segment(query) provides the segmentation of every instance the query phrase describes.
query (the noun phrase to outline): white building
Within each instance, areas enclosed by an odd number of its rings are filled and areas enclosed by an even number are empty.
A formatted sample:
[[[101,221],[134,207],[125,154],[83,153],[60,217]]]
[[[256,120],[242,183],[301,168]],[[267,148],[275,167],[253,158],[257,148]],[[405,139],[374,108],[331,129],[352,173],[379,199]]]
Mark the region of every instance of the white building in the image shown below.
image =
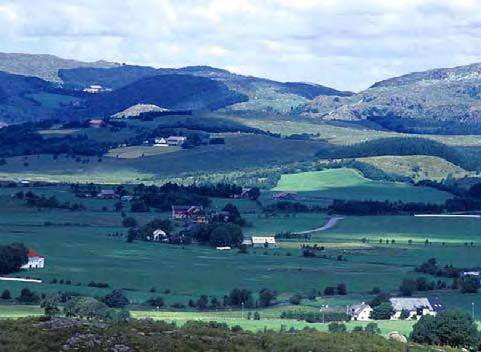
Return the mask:
[[[45,264],[45,257],[38,255],[38,254],[35,250],[31,249],[29,249],[28,254],[28,262],[21,267],[23,269],[40,269],[44,268]]]
[[[84,92],[92,94],[97,94],[111,91],[111,89],[103,87],[102,85],[94,84],[95,85],[91,85],[88,87],[83,89]]]
[[[402,297],[398,298],[391,298],[390,302],[393,307],[395,313],[391,318],[391,320],[399,320],[403,311],[410,313],[406,320],[419,320],[422,316],[429,315],[434,316],[437,314],[435,310],[428,299],[424,297],[411,297],[407,298]]]
[[[351,316],[352,320],[361,321],[367,321],[371,320],[371,314],[373,310],[371,306],[368,305],[363,302],[364,303],[349,306],[348,309],[348,314]]]
[[[168,239],[166,232],[159,228],[154,231],[153,232],[153,241],[164,241]]]
[[[181,146],[186,142],[187,138],[183,136],[169,136],[166,141],[169,146]]]
[[[155,138],[154,142],[154,146],[158,146],[167,147],[168,145],[166,139],[162,138]]]
[[[253,236],[251,239],[253,248],[276,248],[278,247],[274,236]]]

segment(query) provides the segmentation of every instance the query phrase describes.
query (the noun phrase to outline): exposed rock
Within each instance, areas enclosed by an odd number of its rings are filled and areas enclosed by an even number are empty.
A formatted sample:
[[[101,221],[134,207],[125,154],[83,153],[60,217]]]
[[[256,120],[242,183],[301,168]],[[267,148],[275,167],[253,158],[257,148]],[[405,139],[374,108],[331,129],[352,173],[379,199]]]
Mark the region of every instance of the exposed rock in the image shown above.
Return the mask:
[[[396,331],[392,331],[387,334],[387,337],[390,341],[391,340],[399,342],[406,343],[408,342],[406,337],[398,332]]]

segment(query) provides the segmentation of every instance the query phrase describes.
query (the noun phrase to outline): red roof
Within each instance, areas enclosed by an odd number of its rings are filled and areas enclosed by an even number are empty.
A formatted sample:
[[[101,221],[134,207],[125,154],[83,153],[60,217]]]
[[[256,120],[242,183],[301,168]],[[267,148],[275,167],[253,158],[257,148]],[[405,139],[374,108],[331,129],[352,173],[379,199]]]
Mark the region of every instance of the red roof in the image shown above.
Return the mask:
[[[33,249],[31,247],[28,251],[28,257],[35,257],[39,256],[37,252]]]

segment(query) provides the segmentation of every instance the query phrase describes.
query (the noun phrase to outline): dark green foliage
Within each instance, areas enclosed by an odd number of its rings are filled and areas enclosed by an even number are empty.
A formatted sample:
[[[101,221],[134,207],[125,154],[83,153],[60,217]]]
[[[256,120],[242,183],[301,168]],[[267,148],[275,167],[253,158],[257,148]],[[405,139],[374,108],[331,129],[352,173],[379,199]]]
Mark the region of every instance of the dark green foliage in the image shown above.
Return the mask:
[[[365,333],[370,336],[378,335],[382,332],[381,331],[377,324],[372,322],[371,322],[367,324],[364,330]]]
[[[347,328],[345,324],[334,322],[333,322],[328,325],[328,331],[331,333],[339,333],[346,332],[347,330]]]
[[[144,306],[155,307],[163,307],[164,305],[164,299],[161,297],[155,297],[149,299],[143,303]]]
[[[477,293],[480,286],[479,279],[478,277],[465,276],[459,281],[459,285],[462,293]]]
[[[394,155],[425,155],[436,156],[447,160],[468,170],[474,170],[476,167],[476,163],[457,149],[434,140],[414,137],[397,137],[395,138],[381,138],[353,145],[345,146],[340,146],[326,145],[318,154],[319,158],[328,159],[344,158],[345,159],[371,156]]]
[[[58,306],[59,306],[61,298],[59,295],[50,295],[41,301],[40,307],[45,309],[44,310],[44,314],[47,316],[56,316],[60,314],[61,312]]]
[[[278,293],[274,290],[269,289],[267,288],[263,288],[259,293],[259,302],[260,306],[265,307],[269,306],[274,303],[274,302],[277,297]]]
[[[0,296],[0,299],[7,300],[11,300],[12,298],[10,291],[7,289],[5,289]]]
[[[232,306],[241,306],[243,303],[245,307],[249,308],[254,306],[254,302],[251,291],[244,289],[234,288],[230,293],[228,297],[228,304]]]
[[[125,227],[133,227],[137,226],[137,220],[135,218],[131,217],[125,217],[122,221],[122,225]]]
[[[110,308],[104,303],[97,300],[91,297],[73,297],[64,304],[64,314],[68,317],[75,317],[87,319],[109,320],[120,321],[124,321],[129,318],[129,314],[127,311]]]
[[[0,246],[0,275],[10,274],[19,271],[22,265],[26,264],[28,261],[27,252],[28,254],[28,249],[21,243],[13,243],[8,245]]]
[[[385,302],[373,308],[373,310],[371,314],[371,318],[375,320],[389,320],[390,318],[394,313],[393,306],[389,303]]]
[[[310,323],[338,322],[344,322],[350,321],[350,317],[347,313],[331,312],[314,312],[310,311],[308,312],[304,312],[301,310],[297,310],[295,311],[285,311],[281,313],[280,318],[283,319],[292,319],[309,322]]]
[[[412,296],[413,292],[416,290],[417,284],[416,286],[416,281],[412,279],[404,279],[402,282],[400,287],[399,290],[402,296],[408,297]]]
[[[289,303],[295,305],[299,305],[301,303],[302,299],[301,295],[297,294],[294,295],[289,298]]]
[[[16,298],[16,302],[20,303],[21,304],[37,304],[40,302],[40,298],[37,293],[27,288],[23,288],[20,293],[20,295]]]
[[[128,299],[124,294],[122,290],[115,290],[108,294],[102,298],[102,301],[108,306],[112,308],[123,308],[129,304],[129,300]]]
[[[419,343],[435,345],[447,345],[455,347],[477,348],[480,341],[479,333],[476,325],[471,316],[467,313],[461,311],[453,310],[439,313],[436,317],[428,316],[423,316],[413,327],[413,331],[411,335],[412,340]]]

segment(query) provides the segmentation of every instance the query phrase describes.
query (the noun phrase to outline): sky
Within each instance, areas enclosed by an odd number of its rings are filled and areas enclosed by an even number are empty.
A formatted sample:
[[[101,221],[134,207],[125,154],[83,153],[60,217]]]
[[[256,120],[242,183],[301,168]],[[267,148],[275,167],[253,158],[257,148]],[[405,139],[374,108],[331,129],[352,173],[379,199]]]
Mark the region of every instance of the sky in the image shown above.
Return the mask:
[[[100,59],[159,67],[177,67],[189,65],[210,65],[239,73],[286,81],[301,81],[318,83],[340,89],[358,91],[368,87],[377,81],[405,73],[440,67],[449,67],[481,61],[481,0],[200,0],[0,0],[0,52],[45,53],[82,60],[93,61]]]

